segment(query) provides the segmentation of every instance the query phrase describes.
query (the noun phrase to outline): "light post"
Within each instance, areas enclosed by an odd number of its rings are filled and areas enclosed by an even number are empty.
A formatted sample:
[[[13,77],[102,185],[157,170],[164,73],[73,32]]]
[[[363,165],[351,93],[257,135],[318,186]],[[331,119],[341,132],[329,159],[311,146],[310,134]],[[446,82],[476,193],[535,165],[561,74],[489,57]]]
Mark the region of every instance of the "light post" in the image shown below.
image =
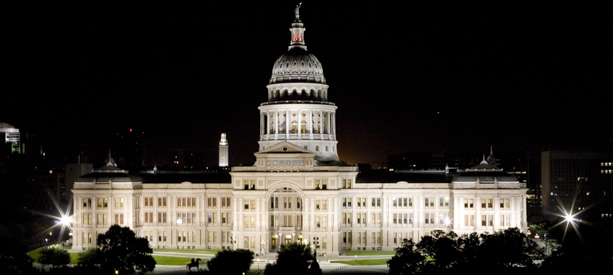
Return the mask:
[[[261,240],[261,244],[260,251],[261,249],[260,253],[261,251],[260,255],[263,256],[264,256],[263,249],[265,244],[265,240]]]

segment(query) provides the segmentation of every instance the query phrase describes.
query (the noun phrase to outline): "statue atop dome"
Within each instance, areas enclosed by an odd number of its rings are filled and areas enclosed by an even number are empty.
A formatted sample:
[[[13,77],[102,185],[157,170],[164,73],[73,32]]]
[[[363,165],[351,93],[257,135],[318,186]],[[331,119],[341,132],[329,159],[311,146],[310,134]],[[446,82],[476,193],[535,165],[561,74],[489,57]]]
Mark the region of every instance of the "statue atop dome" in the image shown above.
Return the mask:
[[[300,2],[296,7],[294,11],[295,11],[295,14],[296,20],[299,20],[299,10],[301,6],[302,3]]]

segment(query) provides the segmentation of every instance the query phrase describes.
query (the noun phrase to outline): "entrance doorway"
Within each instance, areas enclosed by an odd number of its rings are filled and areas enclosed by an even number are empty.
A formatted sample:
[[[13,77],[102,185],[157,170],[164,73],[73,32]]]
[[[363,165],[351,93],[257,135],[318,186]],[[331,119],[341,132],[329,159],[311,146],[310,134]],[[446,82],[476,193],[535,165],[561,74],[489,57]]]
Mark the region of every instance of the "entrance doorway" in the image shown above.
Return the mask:
[[[285,244],[287,245],[292,242],[292,235],[288,235],[290,234],[286,235],[285,236]]]
[[[272,235],[271,242],[271,249],[272,251],[276,251],[277,247],[279,246],[278,239],[278,235]]]

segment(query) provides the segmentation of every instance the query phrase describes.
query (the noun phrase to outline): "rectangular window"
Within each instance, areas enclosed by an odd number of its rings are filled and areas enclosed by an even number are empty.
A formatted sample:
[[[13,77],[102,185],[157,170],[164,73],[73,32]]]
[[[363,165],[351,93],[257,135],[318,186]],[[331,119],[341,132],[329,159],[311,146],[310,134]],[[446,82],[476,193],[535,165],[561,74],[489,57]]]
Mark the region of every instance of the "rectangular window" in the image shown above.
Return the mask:
[[[123,214],[115,214],[115,224],[119,225],[123,225],[124,223],[124,219]]]
[[[393,207],[397,207],[397,198],[393,197],[392,199],[393,205]]]
[[[98,198],[97,201],[97,208],[107,208],[108,206],[108,199],[106,198]]]
[[[500,226],[502,226],[506,227],[510,226],[510,215],[506,214],[507,215],[500,215]]]
[[[440,198],[439,199],[440,203],[439,206],[442,207],[449,207],[449,197],[442,197]]]
[[[500,199],[500,208],[505,209],[509,209],[510,207],[509,199],[508,198],[506,199]]]
[[[166,198],[158,198],[158,206],[163,207],[167,206],[166,205]]]
[[[115,208],[123,208],[124,206],[124,198],[115,198]]]
[[[166,212],[158,212],[158,221],[156,222],[161,223],[166,223]]]
[[[434,207],[434,202],[435,204],[434,197],[428,197],[430,198],[425,198],[425,207]]]
[[[474,226],[474,215],[464,215],[464,225],[467,226],[472,226],[470,227]]]
[[[83,201],[83,208],[91,208],[91,198],[84,198]]]
[[[474,207],[473,203],[474,205],[474,200],[472,199],[464,199],[464,208],[468,209],[472,209]]]

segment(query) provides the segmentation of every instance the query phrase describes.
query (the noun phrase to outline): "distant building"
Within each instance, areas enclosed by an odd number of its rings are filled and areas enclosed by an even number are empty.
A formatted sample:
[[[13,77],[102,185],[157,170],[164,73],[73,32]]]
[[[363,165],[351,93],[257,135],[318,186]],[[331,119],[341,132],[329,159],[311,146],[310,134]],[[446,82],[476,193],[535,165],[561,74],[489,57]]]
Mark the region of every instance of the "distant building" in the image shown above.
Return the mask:
[[[126,132],[118,133],[117,136],[117,164],[125,169],[136,171],[140,169],[143,165],[145,146],[145,132],[141,132],[130,129]]]
[[[58,183],[57,197],[60,204],[66,205],[72,201],[73,195],[72,190],[74,187],[74,182],[80,177],[93,171],[93,163],[84,163],[78,162],[76,163],[66,163],[65,168],[64,177],[61,177]]]
[[[220,168],[224,167],[228,167],[229,159],[229,146],[226,138],[226,134],[222,132],[221,137],[219,144],[219,166]]]
[[[8,123],[0,122],[0,137],[2,140],[2,144],[5,152],[0,152],[1,153],[22,153],[21,143],[21,139],[19,129],[16,128]]]
[[[543,212],[547,218],[554,219],[559,215],[563,215],[563,210],[574,213],[584,212],[580,215],[585,218],[589,216],[591,222],[595,222],[594,218],[613,218],[613,210],[611,206],[613,202],[613,153],[601,151],[571,151],[553,150],[541,152],[541,170],[542,202]]]

